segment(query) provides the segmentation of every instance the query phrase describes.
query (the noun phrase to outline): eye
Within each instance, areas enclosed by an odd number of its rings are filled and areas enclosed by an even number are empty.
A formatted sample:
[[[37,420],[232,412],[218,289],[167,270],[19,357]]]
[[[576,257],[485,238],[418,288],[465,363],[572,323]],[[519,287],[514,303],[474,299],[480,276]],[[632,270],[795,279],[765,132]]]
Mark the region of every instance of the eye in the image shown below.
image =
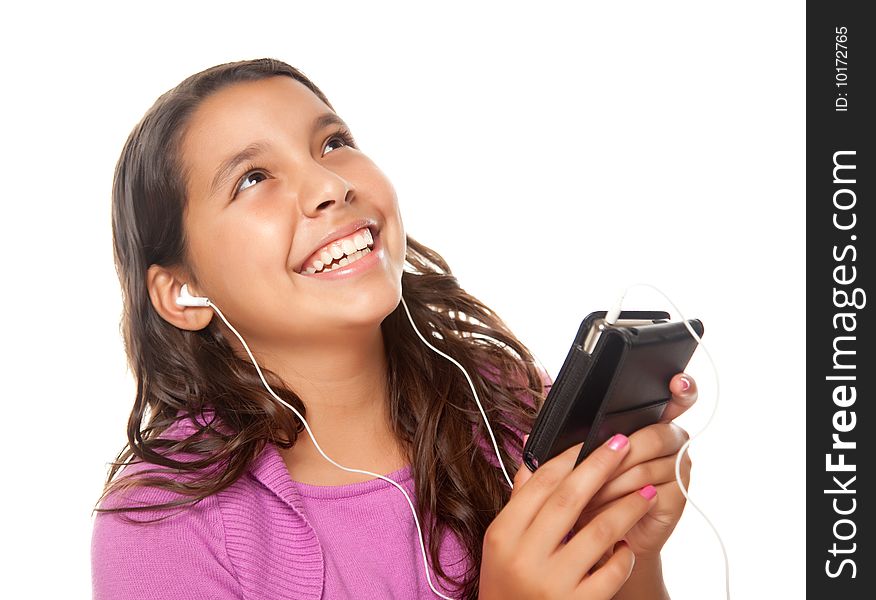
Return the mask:
[[[248,180],[258,175],[264,176],[264,172],[259,168],[252,164],[251,164],[246,167],[247,171],[244,175],[238,182],[234,195],[235,196],[240,192],[255,184],[250,185],[244,187],[243,184]]]
[[[334,141],[338,141],[342,142],[344,146],[347,146],[355,148],[357,147],[354,139],[350,131],[346,128],[342,128],[338,130],[329,138],[327,146],[331,144]]]

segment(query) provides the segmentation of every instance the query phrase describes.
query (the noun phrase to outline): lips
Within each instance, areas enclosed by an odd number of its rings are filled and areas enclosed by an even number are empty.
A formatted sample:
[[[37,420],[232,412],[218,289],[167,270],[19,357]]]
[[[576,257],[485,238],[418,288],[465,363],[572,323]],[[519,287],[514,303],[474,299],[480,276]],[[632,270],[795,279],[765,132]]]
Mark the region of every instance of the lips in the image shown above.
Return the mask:
[[[358,230],[364,227],[369,228],[373,237],[376,237],[378,230],[376,220],[369,218],[362,218],[343,225],[337,228],[322,238],[306,257],[305,259],[297,263],[294,269],[296,273],[300,273],[308,265],[312,263],[329,245],[338,240],[346,237]]]

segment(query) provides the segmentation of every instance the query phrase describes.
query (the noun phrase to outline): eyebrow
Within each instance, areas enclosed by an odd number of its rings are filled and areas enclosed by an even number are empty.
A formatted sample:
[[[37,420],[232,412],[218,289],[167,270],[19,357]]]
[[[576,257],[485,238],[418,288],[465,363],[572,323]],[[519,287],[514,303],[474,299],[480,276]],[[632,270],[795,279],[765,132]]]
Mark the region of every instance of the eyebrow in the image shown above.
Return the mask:
[[[271,144],[265,140],[258,140],[248,145],[223,161],[215,173],[210,188],[210,196],[214,195],[227,181],[239,164],[253,159],[271,148]],[[318,116],[311,126],[313,131],[318,131],[331,125],[337,125],[348,128],[346,124],[337,114],[330,112]]]

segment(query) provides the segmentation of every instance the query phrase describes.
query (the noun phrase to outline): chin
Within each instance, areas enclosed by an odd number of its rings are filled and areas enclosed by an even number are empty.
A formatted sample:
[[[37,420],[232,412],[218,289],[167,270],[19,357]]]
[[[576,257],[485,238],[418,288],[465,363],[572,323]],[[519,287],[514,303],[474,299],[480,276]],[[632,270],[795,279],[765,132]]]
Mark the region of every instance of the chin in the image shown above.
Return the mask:
[[[400,303],[401,291],[401,284],[400,280],[394,284],[388,282],[379,286],[369,286],[369,289],[364,291],[360,289],[353,299],[346,299],[340,302],[345,307],[330,311],[335,315],[343,314],[342,319],[354,327],[371,325],[378,326],[387,316],[393,312]]]

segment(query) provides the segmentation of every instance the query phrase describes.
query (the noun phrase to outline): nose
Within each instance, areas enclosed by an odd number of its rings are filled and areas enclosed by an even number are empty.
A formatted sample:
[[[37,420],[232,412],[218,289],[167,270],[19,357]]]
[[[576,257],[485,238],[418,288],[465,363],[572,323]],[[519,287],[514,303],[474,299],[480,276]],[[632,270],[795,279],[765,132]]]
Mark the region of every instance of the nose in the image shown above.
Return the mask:
[[[352,201],[355,192],[351,183],[339,174],[318,164],[314,169],[311,180],[311,189],[300,195],[302,203],[301,209],[304,214],[311,217],[318,215],[322,211],[335,204],[345,204]]]

